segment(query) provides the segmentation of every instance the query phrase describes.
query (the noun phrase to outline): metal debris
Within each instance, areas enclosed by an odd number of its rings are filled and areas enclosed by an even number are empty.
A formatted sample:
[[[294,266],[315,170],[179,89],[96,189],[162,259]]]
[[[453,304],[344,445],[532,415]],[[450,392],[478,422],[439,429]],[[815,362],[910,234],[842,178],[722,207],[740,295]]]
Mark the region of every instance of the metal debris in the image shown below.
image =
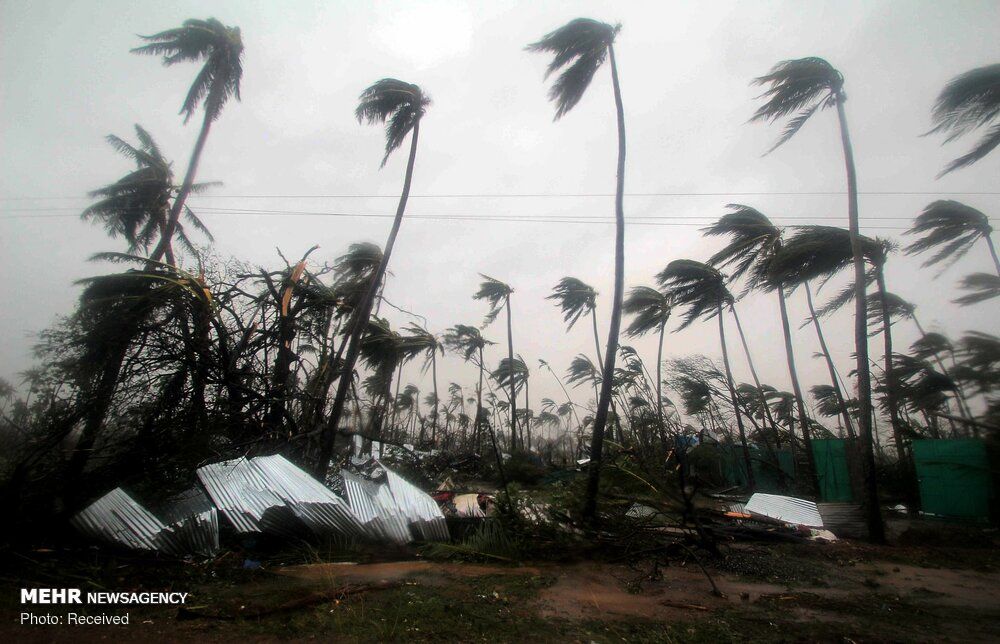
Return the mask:
[[[479,495],[474,493],[469,494],[456,495],[453,500],[456,510],[456,515],[462,517],[485,518],[486,516],[479,504]]]
[[[71,524],[89,537],[134,550],[157,551],[176,556],[195,555],[210,557],[215,555],[219,548],[219,534],[216,510],[198,490],[192,490],[178,497],[164,512],[165,522],[143,506],[121,488],[115,488],[70,519]]]
[[[445,518],[438,505],[429,495],[407,481],[388,468],[382,466],[386,474],[387,482],[386,486],[391,495],[400,514],[406,518],[424,541],[447,541],[450,537]]]
[[[383,539],[399,544],[405,544],[414,540],[406,518],[399,513],[394,500],[386,487],[364,479],[343,469],[341,473],[345,494],[355,515],[364,526],[372,538]]]
[[[760,493],[754,493],[744,507],[747,513],[761,515],[792,524],[810,527],[824,527],[823,520],[814,502],[793,497]]]
[[[268,532],[281,535],[301,533],[299,521],[317,534],[336,534],[350,536],[366,536],[367,532],[352,510],[348,503],[318,481],[280,455],[275,455],[224,462],[199,468],[197,474],[214,502],[238,532]]]

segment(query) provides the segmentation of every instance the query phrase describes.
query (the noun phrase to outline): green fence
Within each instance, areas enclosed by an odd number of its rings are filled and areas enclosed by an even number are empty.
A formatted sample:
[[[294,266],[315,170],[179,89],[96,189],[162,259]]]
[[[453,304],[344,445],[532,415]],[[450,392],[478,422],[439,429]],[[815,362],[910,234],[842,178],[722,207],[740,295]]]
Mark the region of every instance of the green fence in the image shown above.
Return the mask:
[[[946,440],[914,440],[912,446],[923,511],[930,514],[967,519],[985,519],[989,517],[992,498],[992,479],[984,443],[975,439],[950,439]]]
[[[762,449],[756,445],[750,445],[751,462],[757,491],[768,493],[783,493],[789,491],[794,475],[794,464],[791,451],[786,449],[774,450]],[[720,451],[723,476],[729,485],[744,487],[748,486],[748,480],[742,446],[738,445],[717,445]]]
[[[851,485],[848,462],[847,445],[844,439],[815,439],[811,441],[819,487],[819,497],[822,502],[850,502],[854,500]]]

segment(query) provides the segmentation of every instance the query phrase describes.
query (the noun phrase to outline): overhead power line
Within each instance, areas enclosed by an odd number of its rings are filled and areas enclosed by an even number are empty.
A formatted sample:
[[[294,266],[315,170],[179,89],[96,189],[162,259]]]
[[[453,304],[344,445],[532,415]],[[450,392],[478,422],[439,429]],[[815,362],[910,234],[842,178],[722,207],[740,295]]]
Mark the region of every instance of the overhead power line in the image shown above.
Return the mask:
[[[746,191],[742,192],[722,191],[718,192],[684,191],[672,192],[634,192],[624,193],[628,197],[702,197],[775,196],[846,196],[846,191]],[[613,198],[615,193],[429,193],[409,195],[411,199],[519,198]],[[398,199],[399,194],[339,194],[201,194],[191,200],[237,198],[250,199]],[[864,196],[1000,196],[999,191],[861,191],[857,194]],[[0,201],[80,200],[86,196],[19,196],[17,197],[0,197]]]

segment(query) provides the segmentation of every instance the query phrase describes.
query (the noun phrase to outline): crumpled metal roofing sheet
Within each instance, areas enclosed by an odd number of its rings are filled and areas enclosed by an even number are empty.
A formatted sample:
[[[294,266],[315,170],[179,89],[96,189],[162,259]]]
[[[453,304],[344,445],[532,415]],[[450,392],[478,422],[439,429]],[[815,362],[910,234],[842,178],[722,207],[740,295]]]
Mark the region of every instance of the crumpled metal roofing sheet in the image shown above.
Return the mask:
[[[357,517],[366,527],[371,537],[377,539],[385,539],[398,544],[405,544],[414,540],[406,518],[401,515],[391,494],[386,487],[364,479],[344,469],[341,474],[344,485],[344,490],[352,509]]]
[[[246,533],[265,532],[287,535],[299,532],[299,521],[320,534],[332,532],[353,536],[362,536],[366,532],[345,501],[308,474],[280,455],[222,462],[200,468],[197,473],[213,501],[238,532]]]
[[[478,499],[478,494],[473,493],[471,494],[464,494],[455,496],[453,501],[455,505],[457,516],[466,517],[485,518],[486,515],[480,507]]]
[[[447,541],[450,537],[445,518],[438,505],[429,495],[387,468],[382,466],[386,473],[387,487],[391,494],[400,513],[408,519],[411,524],[425,541]]]
[[[812,527],[824,527],[823,521],[815,502],[793,497],[760,493],[754,493],[744,507],[746,512],[776,519],[787,523]]]
[[[112,490],[75,515],[70,521],[73,526],[88,536],[132,549],[154,551],[158,550],[157,537],[167,526],[120,487]]]
[[[71,519],[71,524],[88,536],[134,550],[157,551],[176,556],[191,554],[211,557],[219,550],[218,522],[215,509],[200,491],[192,490],[176,498],[163,512],[163,521],[120,488],[116,488],[93,503]]]

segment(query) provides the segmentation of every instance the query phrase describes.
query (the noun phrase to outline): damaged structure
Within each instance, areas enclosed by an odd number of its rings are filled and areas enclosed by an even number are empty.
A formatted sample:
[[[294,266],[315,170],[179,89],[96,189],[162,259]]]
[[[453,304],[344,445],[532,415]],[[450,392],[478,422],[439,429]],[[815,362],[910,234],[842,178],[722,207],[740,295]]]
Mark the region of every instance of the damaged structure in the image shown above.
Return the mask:
[[[197,470],[197,477],[205,491],[195,488],[174,500],[157,516],[120,488],[116,488],[77,514],[70,522],[85,536],[129,549],[161,552],[167,555],[213,557],[219,550],[219,513],[237,534],[263,534],[291,538],[310,532],[319,537],[339,536],[404,545],[413,541],[444,541],[450,538],[444,515],[430,496],[379,462],[375,471],[384,476],[384,482],[370,480],[345,470],[341,474],[346,500],[280,455],[229,460],[204,466]]]

